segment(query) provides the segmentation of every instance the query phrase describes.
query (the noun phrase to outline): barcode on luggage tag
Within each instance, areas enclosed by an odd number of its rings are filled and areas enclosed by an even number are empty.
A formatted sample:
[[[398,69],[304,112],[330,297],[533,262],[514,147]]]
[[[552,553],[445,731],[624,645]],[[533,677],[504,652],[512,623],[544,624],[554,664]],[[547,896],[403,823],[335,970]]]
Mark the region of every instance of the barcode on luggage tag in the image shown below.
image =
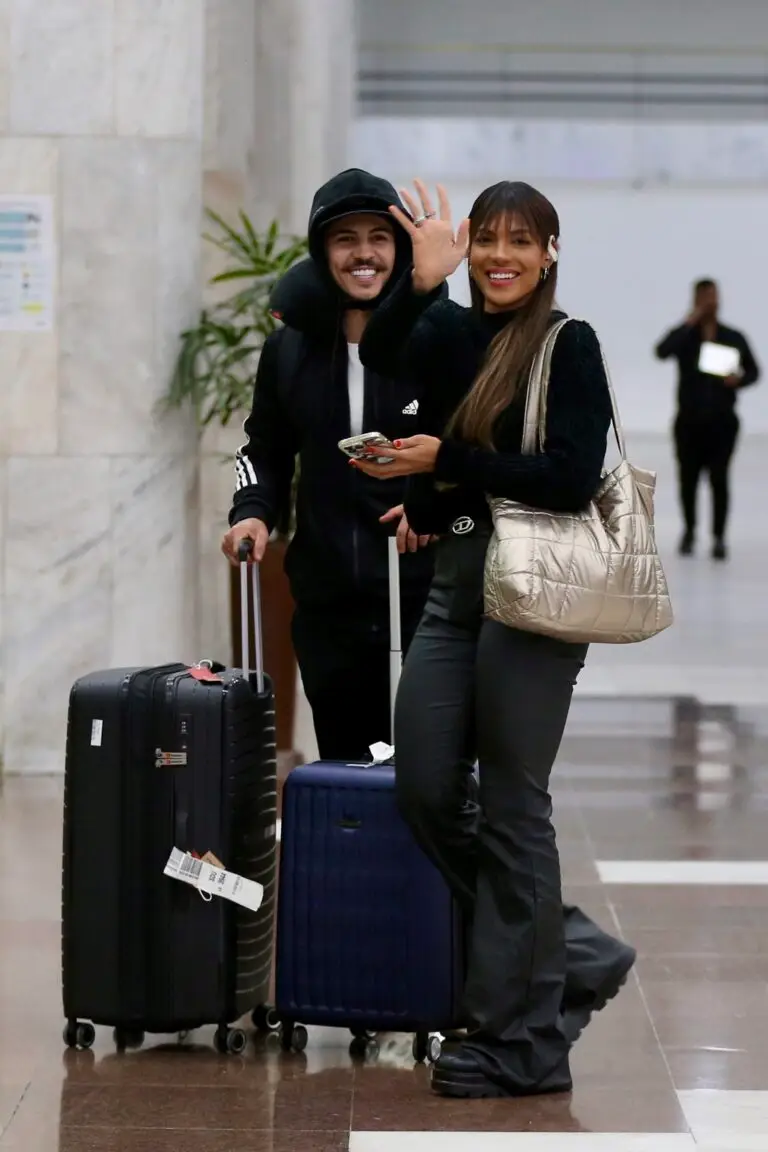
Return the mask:
[[[199,877],[202,871],[203,861],[185,856],[182,860],[179,870],[179,876],[189,876],[196,881]]]
[[[170,871],[174,873],[178,872],[179,867],[185,855],[177,849],[173,848],[165,869],[166,872]]]
[[[164,874],[192,884],[196,884],[202,872],[203,861],[195,858],[174,848],[164,869]]]

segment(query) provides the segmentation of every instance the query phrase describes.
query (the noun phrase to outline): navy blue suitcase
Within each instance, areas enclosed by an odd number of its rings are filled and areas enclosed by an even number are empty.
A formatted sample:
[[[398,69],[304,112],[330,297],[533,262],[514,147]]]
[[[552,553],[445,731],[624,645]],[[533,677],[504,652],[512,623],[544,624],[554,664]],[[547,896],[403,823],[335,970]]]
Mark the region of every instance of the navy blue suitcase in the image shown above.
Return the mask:
[[[414,840],[396,806],[393,767],[319,762],[294,769],[284,785],[278,905],[276,972],[276,1010],[282,1024],[283,1048],[301,1050],[307,1043],[306,1024],[345,1027],[361,1040],[376,1031],[415,1031],[414,1055],[417,1060],[437,1058],[440,1037],[431,1036],[456,1027],[463,984],[463,943],[460,916],[445,881]],[[397,580],[397,553],[391,564],[393,696],[400,664]]]

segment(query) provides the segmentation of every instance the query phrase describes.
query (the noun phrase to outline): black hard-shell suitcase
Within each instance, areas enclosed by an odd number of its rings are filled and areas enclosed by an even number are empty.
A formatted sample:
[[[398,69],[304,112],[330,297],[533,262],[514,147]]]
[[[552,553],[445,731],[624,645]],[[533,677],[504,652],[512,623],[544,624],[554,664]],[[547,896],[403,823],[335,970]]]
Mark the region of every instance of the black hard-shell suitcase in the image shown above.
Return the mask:
[[[216,1044],[221,1051],[242,1051],[246,1033],[229,1026],[250,1011],[257,1022],[267,999],[271,966],[276,867],[276,775],[273,695],[262,665],[258,569],[253,567],[257,671],[189,669],[185,664],[95,672],[77,681],[71,690],[66,753],[62,905],[62,952],[65,1043],[88,1048],[95,1038],[94,1024],[113,1026],[118,1047],[139,1046],[145,1032],[178,1032],[217,1023]],[[229,871],[264,885],[264,899],[256,912],[222,898],[204,899],[195,887],[163,874],[173,847],[185,852],[212,853]],[[248,659],[247,565],[241,565],[245,663]]]

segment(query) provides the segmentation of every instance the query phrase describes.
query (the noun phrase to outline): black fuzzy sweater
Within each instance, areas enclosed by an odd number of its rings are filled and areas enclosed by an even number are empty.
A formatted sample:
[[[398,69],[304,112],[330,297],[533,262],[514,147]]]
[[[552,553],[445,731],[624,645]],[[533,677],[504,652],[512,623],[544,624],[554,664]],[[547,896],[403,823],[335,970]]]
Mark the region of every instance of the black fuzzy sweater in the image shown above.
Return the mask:
[[[493,451],[455,438],[443,438],[447,423],[471,387],[493,337],[507,323],[515,323],[515,314],[480,314],[446,299],[414,294],[408,276],[370,320],[360,347],[361,360],[380,374],[400,373],[409,376],[420,399],[418,431],[442,438],[434,473],[410,478],[405,508],[411,525],[418,533],[444,534],[459,516],[468,516],[476,523],[490,522],[487,496],[509,498],[533,507],[556,511],[578,511],[593,497],[601,477],[611,419],[610,399],[599,341],[593,329],[583,321],[572,321],[560,332],[552,358],[544,452],[535,456],[521,454],[525,397],[519,395],[497,420]],[[564,314],[553,313],[553,322]]]

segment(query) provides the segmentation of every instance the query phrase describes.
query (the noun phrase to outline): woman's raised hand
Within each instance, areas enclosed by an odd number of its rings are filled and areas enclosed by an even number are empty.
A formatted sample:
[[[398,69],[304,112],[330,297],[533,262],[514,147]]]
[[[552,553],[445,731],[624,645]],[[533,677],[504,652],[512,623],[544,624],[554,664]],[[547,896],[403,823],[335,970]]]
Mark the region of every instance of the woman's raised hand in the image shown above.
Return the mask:
[[[414,184],[420,203],[405,189],[401,190],[402,199],[412,214],[412,219],[399,206],[391,206],[390,211],[410,235],[412,240],[414,265],[413,278],[414,287],[417,292],[428,293],[437,287],[456,270],[467,254],[469,243],[469,219],[462,220],[456,231],[452,221],[450,204],[444,186],[437,185],[439,212],[435,211],[428,189],[422,181],[415,179]]]

